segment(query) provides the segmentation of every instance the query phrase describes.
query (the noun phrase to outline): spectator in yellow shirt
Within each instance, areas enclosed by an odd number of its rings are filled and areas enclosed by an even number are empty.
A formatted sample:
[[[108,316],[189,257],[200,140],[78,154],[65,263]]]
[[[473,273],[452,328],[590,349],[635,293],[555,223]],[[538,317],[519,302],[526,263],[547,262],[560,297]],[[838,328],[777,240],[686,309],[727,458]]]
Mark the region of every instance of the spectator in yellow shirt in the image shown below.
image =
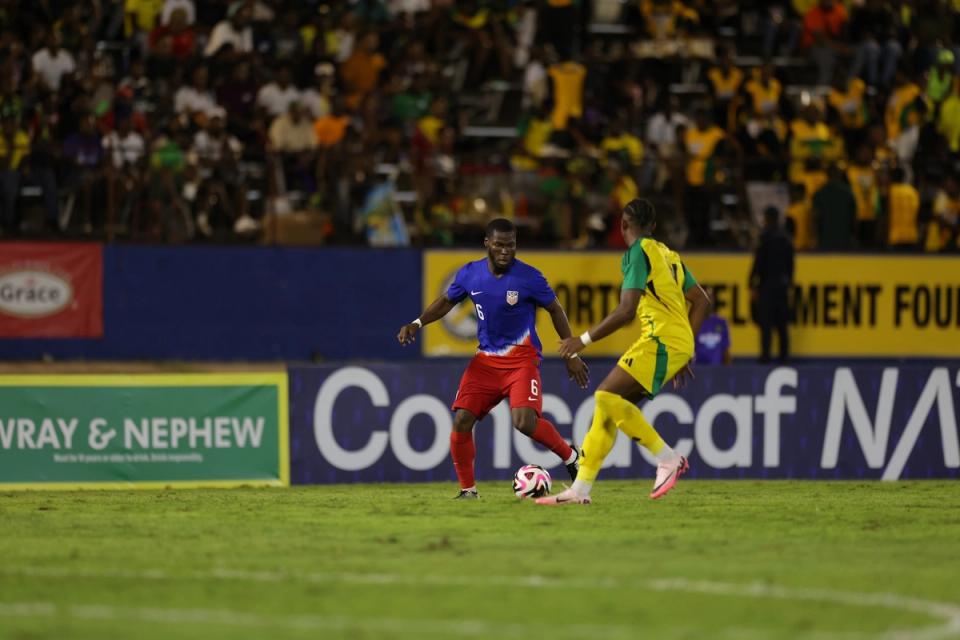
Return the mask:
[[[0,212],[0,222],[5,233],[16,233],[19,227],[16,206],[19,193],[21,164],[30,151],[30,140],[27,132],[19,128],[17,121],[13,118],[6,117],[0,126],[0,204],[4,208]]]
[[[933,217],[927,229],[925,237],[925,250],[929,252],[950,251],[958,249],[958,233],[960,233],[960,182],[955,175],[949,175],[944,182],[943,188],[937,192],[933,205]]]
[[[890,247],[896,250],[917,250],[919,237],[917,224],[920,201],[918,192],[913,186],[905,181],[905,173],[902,168],[898,167],[892,170],[891,175],[892,184],[889,190],[888,203],[888,225],[887,242]]]
[[[956,153],[960,152],[960,93],[955,86],[951,94],[945,99],[940,108],[940,112],[937,121],[937,129],[946,139],[951,153]]]
[[[581,118],[583,109],[583,89],[587,71],[585,67],[577,62],[570,61],[551,65],[548,72],[553,83],[554,109],[552,115],[553,128],[565,131],[569,118]]]
[[[899,71],[895,74],[894,89],[888,99],[885,116],[887,139],[892,140],[898,136],[903,128],[918,118],[914,103],[922,94],[920,87],[907,76],[905,72]]]
[[[744,86],[744,90],[751,100],[751,108],[754,116],[771,116],[779,113],[779,103],[782,91],[781,83],[773,76],[773,67],[771,63],[767,63],[759,68],[753,70],[752,77]]]
[[[744,76],[743,72],[734,65],[731,49],[724,47],[721,51],[719,65],[711,68],[706,74],[711,86],[713,101],[713,116],[714,122],[719,123],[728,131],[732,131],[734,118],[731,112],[731,106],[743,82]]]
[[[606,162],[612,158],[618,160],[624,167],[639,168],[643,157],[643,145],[639,138],[626,129],[624,118],[618,117],[613,120],[607,134],[601,142],[602,161]]]
[[[857,204],[857,234],[861,248],[873,248],[877,245],[876,230],[876,216],[879,198],[878,181],[875,169],[872,165],[872,154],[869,146],[863,145],[858,148],[854,162],[850,164],[847,170],[847,176]]]
[[[836,73],[835,81],[828,94],[827,103],[830,110],[839,118],[847,148],[852,149],[857,148],[866,136],[866,128],[868,110],[865,98],[866,92],[866,84],[858,78],[854,77],[847,79],[843,73]]]
[[[791,162],[789,172],[789,178],[791,182],[800,182],[806,160],[813,158],[819,158],[825,165],[837,160],[841,154],[841,147],[839,139],[833,133],[830,128],[823,120],[823,116],[817,104],[812,103],[803,108],[802,117],[796,119],[791,123],[790,130],[791,137],[790,148]]]
[[[640,11],[644,18],[648,33],[652,39],[663,39],[675,37],[678,31],[692,25],[699,24],[699,17],[696,11],[688,7],[682,2],[678,0],[642,0],[640,4]]]
[[[713,184],[715,177],[715,165],[714,158],[718,145],[727,138],[724,131],[709,121],[708,113],[703,109],[696,113],[694,124],[686,129],[683,138],[683,146],[687,161],[686,172],[687,188],[685,196],[685,207],[689,234],[687,244],[703,246],[708,243],[710,212],[713,205],[709,187]]]

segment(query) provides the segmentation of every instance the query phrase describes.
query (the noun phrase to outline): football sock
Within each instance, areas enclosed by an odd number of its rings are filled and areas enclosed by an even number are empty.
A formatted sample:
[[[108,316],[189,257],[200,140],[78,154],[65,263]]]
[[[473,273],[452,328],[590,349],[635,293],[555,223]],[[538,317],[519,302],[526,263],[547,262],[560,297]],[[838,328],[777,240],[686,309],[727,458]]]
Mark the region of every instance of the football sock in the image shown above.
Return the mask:
[[[670,462],[676,459],[679,455],[672,448],[665,444],[664,445],[659,453],[654,455],[659,463]]]
[[[475,451],[475,446],[472,432],[460,432],[452,431],[450,437],[450,449],[455,469],[461,489],[475,489],[474,467]]]
[[[596,391],[597,407],[603,404],[615,425],[632,439],[646,448],[660,461],[664,461],[660,456],[664,453],[668,461],[676,455],[666,444],[655,429],[646,419],[638,407],[619,395],[603,391]]]
[[[592,423],[581,447],[580,467],[575,484],[579,483],[583,486],[594,482],[601,468],[603,461],[613,447],[617,433],[615,424],[608,413],[608,404],[603,397],[614,395],[606,392],[599,391],[594,394],[596,402]]]
[[[562,462],[566,465],[571,464],[577,460],[578,456],[575,450],[571,446],[571,453],[569,457]]]
[[[552,423],[543,418],[538,418],[534,432],[530,436],[532,439],[545,446],[561,458],[566,463],[572,456],[575,460],[575,453],[572,448],[560,435]]]
[[[585,481],[580,479],[578,474],[578,479],[574,481],[574,482],[570,488],[573,492],[582,497],[589,496],[591,488],[593,483]]]

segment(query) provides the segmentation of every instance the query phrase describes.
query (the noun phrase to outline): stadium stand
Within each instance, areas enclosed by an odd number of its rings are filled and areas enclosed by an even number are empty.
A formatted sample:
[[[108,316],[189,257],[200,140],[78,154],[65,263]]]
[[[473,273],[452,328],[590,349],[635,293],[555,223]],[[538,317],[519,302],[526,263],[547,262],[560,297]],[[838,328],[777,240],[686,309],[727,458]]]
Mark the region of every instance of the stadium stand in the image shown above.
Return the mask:
[[[622,204],[639,194],[655,202],[662,214],[661,233],[676,247],[748,248],[756,242],[762,210],[773,205],[786,215],[799,251],[820,249],[819,233],[836,236],[830,211],[817,210],[817,195],[832,175],[841,177],[829,193],[850,190],[857,203],[854,237],[839,246],[864,250],[957,251],[960,210],[957,164],[960,149],[959,8],[956,2],[849,1],[545,0],[356,0],[352,2],[220,0],[88,0],[77,2],[5,3],[0,10],[0,178],[3,236],[59,236],[173,242],[255,242],[445,246],[474,241],[477,223],[499,214],[516,219],[527,245],[573,248],[622,246],[616,222]]]

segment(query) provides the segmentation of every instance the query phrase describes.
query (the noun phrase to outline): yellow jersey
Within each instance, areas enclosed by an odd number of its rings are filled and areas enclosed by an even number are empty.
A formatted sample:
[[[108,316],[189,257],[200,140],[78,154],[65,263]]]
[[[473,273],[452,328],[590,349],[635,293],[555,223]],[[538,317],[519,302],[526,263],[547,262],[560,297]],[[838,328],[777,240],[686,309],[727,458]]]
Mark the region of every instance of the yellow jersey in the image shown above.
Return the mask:
[[[778,111],[778,105],[782,89],[780,82],[774,78],[770,78],[769,83],[765,85],[758,78],[749,80],[744,87],[745,92],[751,96],[753,110],[755,115],[769,115]]]
[[[639,323],[642,339],[659,342],[682,353],[692,354],[694,350],[694,338],[688,315],[685,293],[698,284],[677,253],[665,245],[649,237],[641,237],[623,255],[621,267],[623,278],[622,289],[638,289],[643,292],[636,313]]]
[[[888,245],[916,245],[919,239],[917,221],[920,202],[918,191],[912,185],[905,183],[897,183],[890,186],[889,197],[889,220]]]
[[[552,65],[547,72],[553,81],[554,91],[554,108],[551,117],[555,128],[559,130],[565,130],[569,119],[573,117],[577,118],[581,117],[583,109],[583,90],[584,82],[587,72],[586,67],[576,62],[565,62]]]
[[[910,83],[893,91],[888,101],[885,116],[885,123],[887,130],[887,136],[890,141],[898,136],[904,126],[914,123],[918,118],[917,112],[911,108],[912,103],[923,93],[915,83]]]
[[[731,100],[739,89],[744,77],[743,71],[736,67],[731,67],[727,75],[721,67],[713,67],[708,71],[707,76],[713,88],[714,96],[719,100]]]
[[[712,180],[713,172],[711,160],[717,145],[726,137],[725,132],[714,124],[703,130],[699,130],[696,126],[688,128],[684,134],[684,143],[688,156],[686,175],[688,184],[694,186],[700,186],[706,184],[708,175]]]
[[[850,129],[858,129],[864,127],[866,123],[867,108],[864,99],[866,91],[866,84],[857,77],[849,81],[845,92],[841,92],[834,88],[830,90],[827,101],[829,105],[835,109],[839,115],[844,127]]]

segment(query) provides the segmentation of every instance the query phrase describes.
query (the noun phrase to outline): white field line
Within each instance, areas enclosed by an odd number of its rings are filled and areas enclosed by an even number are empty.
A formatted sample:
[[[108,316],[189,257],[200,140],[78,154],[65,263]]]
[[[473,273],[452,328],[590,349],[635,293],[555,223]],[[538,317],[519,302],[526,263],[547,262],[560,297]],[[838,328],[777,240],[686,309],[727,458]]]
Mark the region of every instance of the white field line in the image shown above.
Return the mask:
[[[938,640],[942,638],[960,637],[960,605],[888,593],[874,593],[812,588],[797,588],[756,583],[744,584],[680,579],[624,580],[612,578],[590,579],[565,579],[534,575],[518,576],[472,576],[428,575],[418,576],[384,573],[249,571],[224,568],[200,572],[174,573],[165,570],[75,569],[52,567],[2,567],[0,575],[42,578],[82,578],[150,580],[218,580],[239,582],[397,585],[402,586],[459,586],[520,587],[565,590],[585,589],[673,591],[727,596],[816,602],[861,607],[877,607],[923,614],[935,619],[939,624],[916,629],[893,630],[869,636],[886,640]],[[808,637],[863,637],[862,634],[831,633],[813,634]],[[423,620],[415,624],[446,625],[454,623]],[[469,629],[489,623],[474,620],[463,629]],[[459,635],[477,635],[467,631],[446,630]],[[398,623],[410,624],[414,621],[386,620],[386,624]],[[609,633],[620,634],[622,629],[608,627]],[[345,624],[345,619],[324,618]],[[165,610],[135,609],[140,612]],[[356,628],[357,620],[348,622]],[[0,616],[6,609],[0,607]]]
[[[126,621],[177,624],[207,624],[244,627],[264,627],[313,632],[363,631],[394,635],[399,633],[448,637],[522,637],[542,632],[547,628],[543,625],[486,622],[482,620],[457,620],[350,617],[346,616],[299,615],[272,616],[233,610],[215,609],[174,609],[151,607],[126,607],[106,604],[58,605],[48,602],[25,602],[21,603],[0,603],[0,617],[46,617],[65,616],[72,619],[92,621]],[[574,634],[611,640],[636,639],[637,629],[629,626],[573,624],[563,626]]]

